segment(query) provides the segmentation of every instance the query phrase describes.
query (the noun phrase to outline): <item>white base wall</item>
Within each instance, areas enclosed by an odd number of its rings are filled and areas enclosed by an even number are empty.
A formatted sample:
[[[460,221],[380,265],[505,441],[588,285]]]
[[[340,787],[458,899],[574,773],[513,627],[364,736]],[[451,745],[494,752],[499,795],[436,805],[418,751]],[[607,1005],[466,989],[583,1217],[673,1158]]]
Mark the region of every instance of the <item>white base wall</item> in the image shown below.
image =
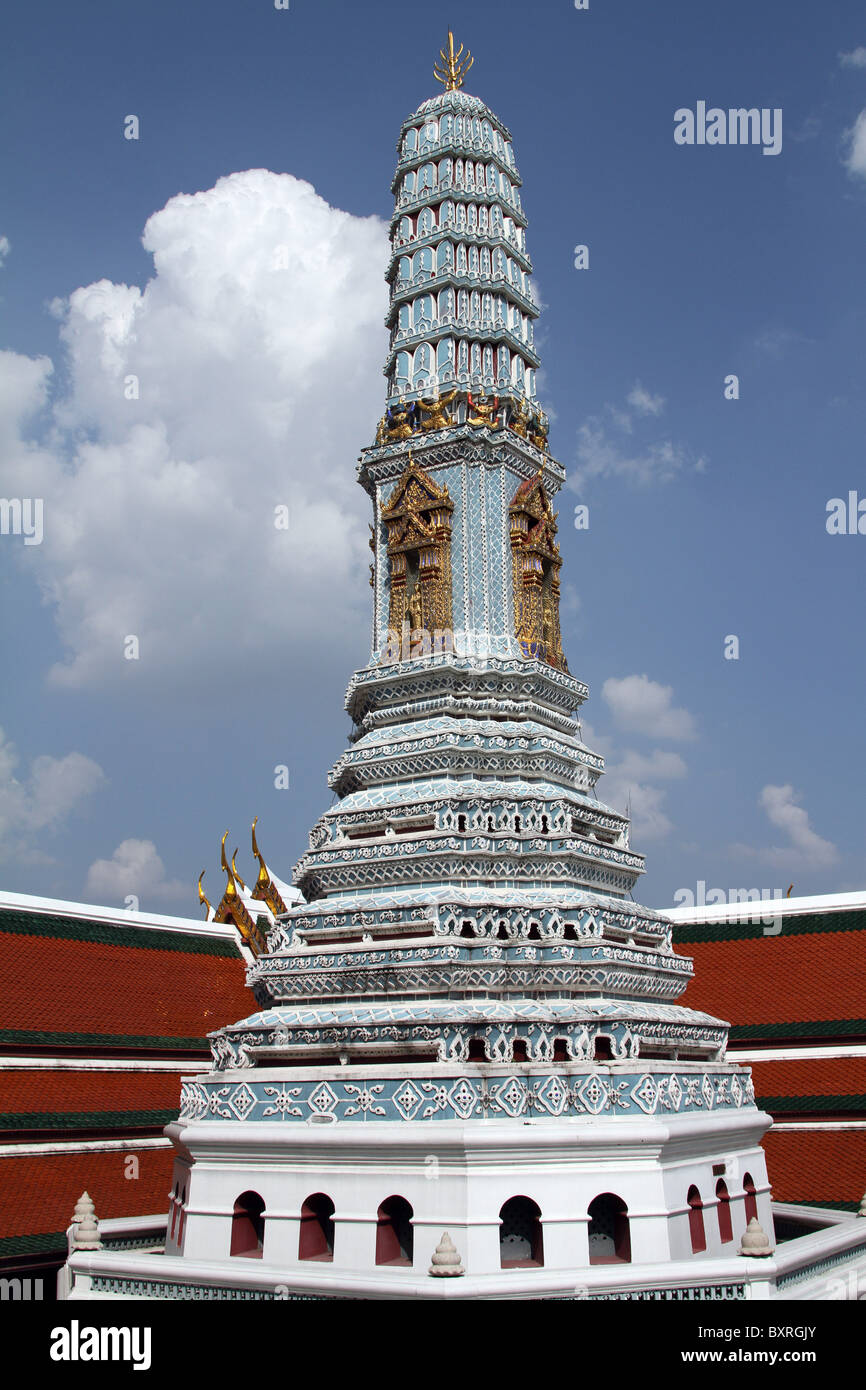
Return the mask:
[[[546,1271],[589,1270],[588,1207],[602,1193],[614,1193],[627,1205],[633,1266],[734,1255],[747,1224],[742,1179],[748,1171],[755,1186],[759,1220],[773,1244],[773,1225],[764,1155],[758,1143],[771,1121],[753,1108],[731,1114],[634,1119],[584,1119],[294,1126],[250,1124],[216,1123],[168,1127],[179,1150],[176,1179],[188,1186],[181,1245],[169,1239],[166,1252],[198,1263],[217,1262],[230,1268],[256,1263],[247,1256],[230,1257],[232,1214],[236,1200],[246,1191],[256,1192],[266,1204],[262,1264],[290,1275],[318,1265],[321,1272],[369,1275],[375,1272],[377,1213],[388,1196],[404,1197],[413,1209],[414,1265],[394,1269],[394,1275],[425,1275],[444,1230],[450,1233],[468,1274],[500,1273],[500,1209],[511,1197],[528,1197],[540,1207]],[[323,1264],[298,1258],[301,1205],[314,1193],[324,1193],[335,1203],[334,1261]],[[694,1183],[703,1198],[706,1251],[693,1255],[686,1193]],[[733,1241],[721,1242],[715,1193],[721,1165],[730,1196]],[[535,1268],[528,1268],[519,1276],[531,1283]]]

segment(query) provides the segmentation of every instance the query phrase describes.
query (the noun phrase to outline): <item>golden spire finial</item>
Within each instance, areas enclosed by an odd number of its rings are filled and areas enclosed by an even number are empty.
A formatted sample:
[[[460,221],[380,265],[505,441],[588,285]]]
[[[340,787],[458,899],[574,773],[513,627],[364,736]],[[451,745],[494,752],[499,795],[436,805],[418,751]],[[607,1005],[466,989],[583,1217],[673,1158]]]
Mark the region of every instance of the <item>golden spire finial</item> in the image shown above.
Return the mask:
[[[474,59],[468,51],[462,59],[464,48],[462,43],[455,54],[453,34],[449,28],[447,50],[440,50],[441,63],[434,64],[434,77],[443,84],[446,91],[458,90],[462,86],[464,77],[474,63]]]
[[[198,880],[198,890],[199,900],[206,908],[206,920],[209,920],[210,915],[213,911],[212,906],[204,893],[202,886],[202,880],[206,871],[203,868]]]
[[[270,875],[258,846],[256,836],[256,828],[258,817],[256,816],[252,823],[252,851],[259,864],[258,883],[267,884],[270,882]]]
[[[246,885],[240,873],[237,869],[236,862],[236,855],[238,851],[237,846],[232,855],[232,859],[231,863],[233,876],[241,887],[242,891],[246,891]]]
[[[228,828],[222,837],[221,846],[221,867],[227,876],[227,880],[226,895],[230,897],[237,897],[237,887],[232,870],[227,861],[225,849],[225,843],[228,833]]]

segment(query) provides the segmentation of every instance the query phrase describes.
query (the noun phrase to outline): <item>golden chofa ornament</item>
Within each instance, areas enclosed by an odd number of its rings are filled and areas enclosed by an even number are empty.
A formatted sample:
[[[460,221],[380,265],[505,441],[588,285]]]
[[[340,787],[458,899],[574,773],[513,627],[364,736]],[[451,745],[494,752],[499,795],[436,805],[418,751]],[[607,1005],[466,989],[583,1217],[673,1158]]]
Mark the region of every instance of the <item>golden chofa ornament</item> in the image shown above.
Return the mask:
[[[449,29],[448,34],[447,49],[440,50],[441,63],[434,64],[434,77],[443,84],[446,91],[456,90],[462,87],[464,77],[474,63],[474,59],[469,52],[463,58],[464,48],[462,43],[455,54],[453,34]]]

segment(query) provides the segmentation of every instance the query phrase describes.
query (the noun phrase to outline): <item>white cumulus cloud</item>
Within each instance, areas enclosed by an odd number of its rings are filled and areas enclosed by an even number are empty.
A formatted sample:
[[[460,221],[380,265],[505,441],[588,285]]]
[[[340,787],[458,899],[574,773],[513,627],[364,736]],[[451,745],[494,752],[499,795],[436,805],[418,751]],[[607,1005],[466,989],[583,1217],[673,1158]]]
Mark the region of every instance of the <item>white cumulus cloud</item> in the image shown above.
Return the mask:
[[[112,905],[133,894],[145,905],[148,898],[175,898],[182,893],[190,893],[190,884],[166,879],[164,865],[152,841],[130,838],[121,842],[114,851],[111,860],[100,859],[91,864],[87,874],[86,889],[89,900]]]
[[[75,751],[58,758],[43,754],[34,759],[26,776],[18,775],[20,757],[15,747],[0,729],[0,859],[19,857],[26,861],[46,856],[32,847],[35,832],[55,831],[78,806],[105,783],[104,773],[95,761]]]
[[[600,477],[619,477],[634,485],[647,486],[668,483],[684,471],[705,471],[708,463],[703,456],[695,457],[686,446],[669,438],[652,440],[641,443],[634,439],[636,425],[659,416],[665,407],[665,397],[651,392],[637,381],[626,398],[627,409],[607,403],[603,414],[589,416],[579,428],[576,453],[578,467],[568,478],[568,486],[579,492],[593,479]]]
[[[840,856],[836,846],[821,837],[812,829],[806,809],[798,803],[801,798],[791,784],[777,785],[768,784],[761,791],[759,803],[773,826],[784,832],[789,842],[788,846],[763,849],[743,844],[732,845],[732,852],[744,857],[756,858],[781,868],[792,870],[800,868],[825,868],[837,863]]]
[[[123,640],[132,633],[140,639],[136,676],[161,678],[174,669],[211,678],[223,659],[230,631],[233,651],[263,662],[259,675],[278,673],[286,650],[318,651],[357,641],[358,624],[369,622],[361,575],[366,576],[369,503],[354,479],[358,447],[372,440],[384,403],[386,229],[378,218],[359,218],[330,207],[308,183],[261,169],[223,177],[208,191],[174,197],[147,221],[142,242],[154,259],[154,277],[142,288],[102,281],[75,290],[59,308],[68,391],[45,411],[53,363],[0,353],[0,403],[6,422],[0,450],[6,495],[43,496],[45,541],[22,556],[54,611],[65,654],[51,674],[56,684],[79,687],[108,684],[124,677]],[[288,508],[288,530],[274,524],[279,507]]]
[[[866,47],[860,46],[848,52],[839,52],[839,62],[842,67],[857,68],[866,68]]]
[[[637,381],[627,398],[627,403],[640,414],[648,414],[657,416],[663,411],[665,401],[661,395],[653,395]]]
[[[673,705],[673,688],[651,680],[644,674],[618,678],[607,678],[602,688],[602,695],[619,725],[623,728],[652,737],[676,740],[686,740],[695,737],[694,717],[687,709]]]
[[[857,117],[853,127],[845,132],[846,153],[844,162],[849,173],[856,177],[866,177],[866,108]]]
[[[628,748],[618,758],[611,739],[597,734],[587,723],[582,724],[584,743],[605,758],[605,773],[598,785],[598,795],[604,803],[621,812],[629,811],[631,822],[631,843],[638,852],[644,843],[664,839],[674,827],[665,810],[666,789],[654,784],[686,777],[689,769],[680,755],[671,751],[655,749],[648,756]]]

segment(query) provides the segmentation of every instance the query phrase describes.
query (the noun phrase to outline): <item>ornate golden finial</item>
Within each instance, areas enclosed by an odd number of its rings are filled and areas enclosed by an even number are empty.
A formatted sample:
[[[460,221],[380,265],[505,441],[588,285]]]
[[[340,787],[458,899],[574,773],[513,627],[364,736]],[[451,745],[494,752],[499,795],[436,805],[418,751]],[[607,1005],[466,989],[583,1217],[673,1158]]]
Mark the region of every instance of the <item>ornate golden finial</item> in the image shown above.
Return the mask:
[[[238,851],[237,846],[232,856],[232,871],[233,875],[240,887],[242,891],[246,891],[246,885],[241,875],[236,866],[236,855]]]
[[[253,856],[259,862],[258,883],[267,884],[270,882],[270,875],[267,869],[265,862],[257,844],[256,833],[256,828],[258,817],[256,816],[252,823],[252,848]]]
[[[448,30],[448,48],[440,50],[441,63],[434,64],[434,77],[443,84],[446,91],[456,90],[463,86],[463,78],[473,64],[474,60],[468,50],[465,57],[461,59],[464,49],[462,43],[455,54],[454,47],[453,32]]]
[[[198,880],[198,894],[200,903],[206,907],[206,920],[209,920],[210,915],[213,911],[211,904],[203,891],[202,884],[202,880],[206,871],[203,868]]]
[[[232,870],[227,861],[225,849],[225,843],[228,833],[228,828],[222,837],[221,846],[221,867],[227,876],[227,880],[226,895],[230,897],[237,897],[237,887]]]

